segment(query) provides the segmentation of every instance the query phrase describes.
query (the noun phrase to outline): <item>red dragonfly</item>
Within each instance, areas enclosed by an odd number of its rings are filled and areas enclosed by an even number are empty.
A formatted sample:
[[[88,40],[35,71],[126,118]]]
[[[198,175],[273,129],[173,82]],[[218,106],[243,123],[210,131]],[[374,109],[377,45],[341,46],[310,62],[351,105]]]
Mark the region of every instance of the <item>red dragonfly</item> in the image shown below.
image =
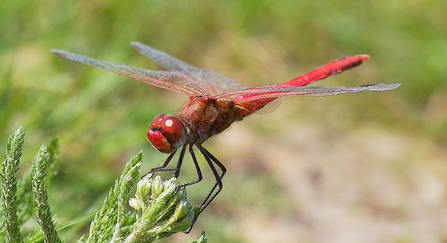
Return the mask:
[[[164,171],[173,171],[176,178],[178,177],[185,153],[188,148],[197,172],[198,178],[193,181],[179,185],[185,187],[200,182],[203,177],[193,149],[195,145],[207,161],[215,178],[216,182],[202,204],[200,211],[194,216],[193,225],[199,215],[221,191],[223,186],[222,179],[226,172],[225,166],[206,149],[202,145],[208,138],[223,131],[230,126],[233,122],[241,120],[254,112],[266,107],[279,98],[291,96],[327,96],[368,90],[373,91],[382,91],[395,89],[401,85],[397,83],[381,83],[351,87],[333,86],[306,86],[310,83],[361,65],[370,56],[366,55],[352,55],[329,63],[304,74],[282,83],[249,88],[224,75],[211,70],[199,68],[186,63],[165,53],[138,42],[131,42],[132,47],[144,55],[168,70],[169,71],[149,70],[129,65],[112,63],[72,53],[62,50],[51,50],[54,54],[73,61],[97,67],[136,79],[145,83],[185,94],[190,97],[177,114],[173,115],[158,114],[153,120],[147,133],[148,140],[161,152],[170,154],[162,166],[152,169],[149,173]],[[179,148],[180,154],[175,168],[166,168]],[[217,171],[215,165],[220,168],[221,172]]]

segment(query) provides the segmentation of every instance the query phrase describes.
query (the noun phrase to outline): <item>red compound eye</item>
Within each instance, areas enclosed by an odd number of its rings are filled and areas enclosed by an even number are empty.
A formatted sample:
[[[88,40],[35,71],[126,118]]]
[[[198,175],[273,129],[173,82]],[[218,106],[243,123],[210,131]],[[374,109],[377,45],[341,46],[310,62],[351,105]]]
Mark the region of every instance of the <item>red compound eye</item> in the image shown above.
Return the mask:
[[[151,124],[151,129],[149,129],[147,133],[147,137],[151,144],[161,152],[165,153],[169,153],[182,146],[183,146],[186,140],[186,133],[182,122],[178,118],[174,116],[170,116],[163,114],[158,114],[153,120]]]
[[[184,127],[182,122],[177,117],[173,116],[164,116],[161,122],[161,128],[166,138],[173,147],[178,148],[179,148],[184,145],[184,144],[186,140],[186,135]]]
[[[163,118],[166,115],[164,114],[160,114],[156,116],[153,120],[151,124],[151,128],[160,128],[161,126],[161,122]]]

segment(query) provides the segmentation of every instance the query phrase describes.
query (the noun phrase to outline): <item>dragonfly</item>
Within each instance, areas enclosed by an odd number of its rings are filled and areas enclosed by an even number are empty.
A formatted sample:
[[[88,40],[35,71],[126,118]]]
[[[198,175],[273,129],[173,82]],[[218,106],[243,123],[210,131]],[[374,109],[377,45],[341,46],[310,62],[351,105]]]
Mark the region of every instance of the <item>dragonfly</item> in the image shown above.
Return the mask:
[[[194,150],[194,146],[200,151],[210,168],[215,179],[215,183],[203,202],[199,210],[195,215],[191,226],[187,233],[191,230],[198,217],[209,204],[213,201],[223,188],[222,180],[227,170],[223,164],[205,148],[201,145],[211,137],[222,132],[235,122],[240,121],[252,113],[267,109],[275,108],[281,98],[292,96],[330,96],[345,93],[351,93],[365,91],[383,91],[395,89],[401,85],[397,83],[380,83],[349,87],[339,86],[313,86],[308,84],[359,66],[368,59],[369,55],[352,55],[336,60],[284,82],[277,84],[248,87],[218,72],[193,66],[166,53],[139,42],[131,42],[132,47],[167,70],[151,70],[124,64],[118,64],[92,58],[62,50],[51,49],[51,52],[63,58],[103,69],[138,80],[151,85],[181,93],[190,97],[175,115],[159,114],[153,119],[147,132],[147,138],[153,146],[161,152],[169,155],[162,165],[153,169],[147,174],[152,174],[156,172],[174,172],[174,177],[179,178],[180,170],[187,150],[191,157],[197,173],[197,179],[178,185],[183,188],[198,183],[203,179],[202,172],[197,160]],[[175,167],[167,167],[178,150],[180,152]]]

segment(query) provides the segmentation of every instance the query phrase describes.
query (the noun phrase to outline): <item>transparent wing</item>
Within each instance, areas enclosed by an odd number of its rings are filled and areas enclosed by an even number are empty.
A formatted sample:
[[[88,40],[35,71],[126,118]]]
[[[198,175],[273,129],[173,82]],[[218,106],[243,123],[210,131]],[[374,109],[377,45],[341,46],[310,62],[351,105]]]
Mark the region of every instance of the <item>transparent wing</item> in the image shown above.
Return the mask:
[[[401,85],[398,83],[379,83],[377,84],[373,84],[349,87],[339,86],[299,86],[277,87],[274,85],[259,86],[242,90],[228,92],[211,97],[214,98],[233,98],[234,101],[244,100],[245,101],[250,101],[264,99],[274,99],[282,97],[295,96],[330,96],[345,93],[349,93],[365,91],[386,91],[395,89]]]
[[[227,76],[214,71],[200,68],[191,65],[167,54],[159,50],[150,47],[150,46],[137,42],[131,42],[132,47],[139,52],[170,71],[177,71],[193,78],[197,82],[194,87],[199,90],[205,95],[214,95],[225,92],[230,91],[249,88],[241,84]]]
[[[243,90],[225,93],[212,98],[232,99],[240,112],[240,116],[245,116],[254,112],[263,111],[266,107],[267,111],[271,111],[272,106],[270,106],[271,102],[275,103],[277,99],[290,96],[329,96],[344,93],[349,93],[365,91],[367,90],[372,91],[382,91],[395,89],[401,84],[383,83],[378,84],[374,84],[350,87],[336,86],[299,86],[279,87],[274,85],[260,86]],[[276,108],[275,104],[272,108]]]
[[[150,70],[129,65],[123,64],[118,64],[100,60],[73,53],[63,50],[57,50],[53,49],[51,52],[61,57],[77,62],[111,71],[120,75],[124,75],[155,86],[175,91],[189,95],[204,95],[201,89],[197,89],[195,80],[182,73],[175,71],[162,71]]]
[[[277,98],[270,102],[266,104],[266,105],[259,109],[255,111],[255,113],[260,114],[267,114],[272,112],[278,108],[281,105],[283,98]]]

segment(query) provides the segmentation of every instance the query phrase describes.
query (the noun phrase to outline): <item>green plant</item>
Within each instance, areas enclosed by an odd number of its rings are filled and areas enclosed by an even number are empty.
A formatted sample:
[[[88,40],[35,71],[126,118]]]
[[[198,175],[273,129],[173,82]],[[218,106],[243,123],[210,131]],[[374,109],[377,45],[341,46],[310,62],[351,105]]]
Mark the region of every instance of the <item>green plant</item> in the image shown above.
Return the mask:
[[[195,210],[188,201],[185,188],[178,188],[178,184],[176,179],[163,180],[158,176],[153,179],[151,174],[138,181],[135,198],[130,198],[129,194],[135,183],[139,178],[139,171],[143,155],[141,151],[127,163],[124,170],[105,200],[101,209],[96,214],[91,224],[89,234],[82,237],[76,242],[151,242],[188,229],[191,225]],[[56,227],[52,215],[46,188],[55,172],[59,161],[59,144],[57,138],[53,139],[48,146],[42,145],[36,157],[30,172],[26,173],[20,178],[16,177],[19,167],[25,135],[25,131],[21,127],[10,136],[7,144],[6,153],[1,173],[2,185],[2,206],[0,226],[0,242],[63,242],[58,231],[91,216],[93,214],[86,215]],[[40,229],[28,229],[23,226],[35,212]],[[193,242],[207,242],[206,233],[202,232],[201,236]],[[128,202],[135,210],[127,211]]]

